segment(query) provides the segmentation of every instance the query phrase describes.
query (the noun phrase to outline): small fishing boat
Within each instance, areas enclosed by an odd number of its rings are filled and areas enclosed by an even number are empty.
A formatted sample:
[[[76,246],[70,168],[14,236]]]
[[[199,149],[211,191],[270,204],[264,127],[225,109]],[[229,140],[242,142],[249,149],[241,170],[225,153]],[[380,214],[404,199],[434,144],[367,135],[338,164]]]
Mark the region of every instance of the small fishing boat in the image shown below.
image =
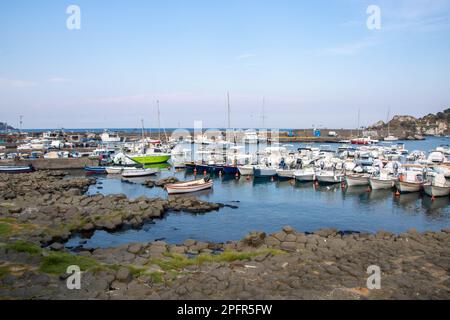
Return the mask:
[[[272,177],[277,175],[277,173],[276,169],[271,167],[258,165],[259,166],[254,166],[253,171],[253,173],[254,177],[258,178],[259,177],[263,178],[264,177]]]
[[[367,174],[361,173],[363,174],[350,174],[345,176],[345,178],[347,186],[362,186],[369,185],[369,177],[371,177]]]
[[[122,177],[127,178],[138,177],[142,177],[156,174],[159,171],[156,169],[152,168],[148,168],[146,169],[140,169],[130,170],[126,170],[122,172]]]
[[[212,188],[213,186],[213,181],[208,178],[203,178],[201,179],[192,181],[175,183],[173,184],[169,184],[165,185],[165,189],[167,190],[168,194],[174,194],[189,193],[203,190]]]
[[[106,167],[98,166],[85,166],[84,169],[88,174],[105,174],[106,172]]]
[[[310,167],[306,168],[305,168],[298,170],[297,169],[294,173],[294,176],[297,181],[304,182],[310,182],[315,180],[316,178],[314,168]]]
[[[414,171],[410,170],[411,171],[407,171],[399,176],[399,180],[395,183],[396,187],[400,193],[406,193],[419,192],[422,188],[424,184],[422,172],[418,171]]]
[[[32,172],[35,170],[33,166],[31,165],[27,165],[29,166],[0,166],[0,173],[6,173],[10,174],[17,173],[27,173]]]
[[[316,174],[316,178],[319,184],[333,184],[340,183],[344,181],[344,176],[342,173],[338,173],[333,171],[328,171],[324,170],[326,171],[320,171]]]
[[[241,166],[238,166],[238,168],[240,175],[245,176],[249,176],[253,175],[253,171],[254,167],[253,165],[245,165]]]
[[[109,166],[111,167],[106,167],[106,172],[109,174],[119,174],[125,171],[130,170],[134,170],[138,169],[137,167],[133,167],[115,166]]]
[[[450,185],[443,174],[436,174],[429,182],[425,183],[423,187],[426,194],[432,197],[442,197],[449,196],[450,192]]]
[[[369,178],[369,181],[371,189],[374,190],[391,189],[394,187],[396,179],[392,176],[389,175],[387,171],[382,171],[379,176],[373,176]]]
[[[292,179],[294,178],[294,174],[295,170],[291,169],[276,169],[276,174],[277,172],[278,177],[286,179]]]

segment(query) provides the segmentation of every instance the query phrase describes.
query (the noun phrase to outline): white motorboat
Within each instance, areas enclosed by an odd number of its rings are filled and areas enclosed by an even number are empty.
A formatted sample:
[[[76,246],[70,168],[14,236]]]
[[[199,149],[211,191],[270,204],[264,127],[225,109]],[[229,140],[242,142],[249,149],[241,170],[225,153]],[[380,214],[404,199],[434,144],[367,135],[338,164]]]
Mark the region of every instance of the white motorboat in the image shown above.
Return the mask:
[[[424,184],[424,190],[426,194],[432,197],[442,197],[449,196],[450,194],[450,185],[443,174],[437,174],[428,182]]]
[[[125,171],[132,170],[138,170],[138,168],[134,167],[115,166],[109,166],[111,167],[106,167],[106,172],[109,174],[119,174]]]
[[[381,171],[379,176],[373,176],[369,178],[369,180],[370,186],[372,190],[391,189],[394,187],[396,179],[393,177],[389,175],[387,171]]]
[[[310,167],[308,167],[298,170],[297,169],[294,173],[294,176],[297,181],[304,182],[310,182],[315,180],[316,178],[314,168]]]
[[[424,184],[423,178],[423,174],[419,171],[415,171],[409,170],[399,176],[399,180],[394,184],[400,193],[404,193],[419,192],[423,186]]]
[[[258,165],[253,167],[253,173],[254,177],[272,177],[277,175],[277,173],[276,168],[266,166],[262,165]]]
[[[122,172],[122,177],[128,178],[137,177],[142,177],[156,174],[158,171],[158,169],[150,168],[146,168],[148,169],[140,169],[130,170],[126,170]]]
[[[244,165],[242,166],[238,166],[238,169],[241,176],[249,176],[253,175],[253,170],[254,166],[252,165]]]
[[[446,159],[445,154],[441,151],[434,151],[430,153],[427,159],[428,163],[442,163],[446,161]]]
[[[362,186],[369,185],[369,181],[370,175],[362,173],[357,173],[359,174],[350,174],[346,175],[345,179],[348,186]]]
[[[321,184],[333,184],[340,183],[344,181],[344,174],[340,173],[334,171],[322,170],[316,174],[316,178],[320,185]]]
[[[173,184],[169,184],[165,185],[165,188],[169,194],[174,194],[189,193],[203,190],[212,188],[213,186],[213,181],[208,178],[205,178],[201,179],[192,181],[175,183]]]
[[[386,141],[390,142],[397,141],[399,140],[399,138],[392,135],[390,135],[386,137],[385,136],[384,141]]]
[[[293,169],[276,169],[277,176],[281,178],[292,179],[294,178],[294,174],[295,170]]]

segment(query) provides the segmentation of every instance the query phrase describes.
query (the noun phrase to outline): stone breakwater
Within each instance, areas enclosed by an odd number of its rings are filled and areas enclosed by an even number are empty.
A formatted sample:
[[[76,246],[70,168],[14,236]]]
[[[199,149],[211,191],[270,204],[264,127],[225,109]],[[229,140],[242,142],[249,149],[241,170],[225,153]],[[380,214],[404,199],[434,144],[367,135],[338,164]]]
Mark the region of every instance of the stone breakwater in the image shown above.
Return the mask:
[[[414,230],[397,235],[383,231],[374,234],[356,233],[348,234],[332,229],[326,229],[311,233],[299,232],[290,227],[269,235],[262,232],[251,232],[243,240],[224,243],[208,243],[189,239],[180,244],[169,244],[165,242],[137,243],[111,248],[86,250],[75,253],[69,251],[60,243],[74,233],[99,229],[114,230],[124,225],[138,227],[148,219],[158,218],[168,210],[179,210],[201,212],[219,209],[221,205],[204,202],[191,198],[148,199],[142,198],[131,200],[122,195],[104,196],[100,195],[88,196],[82,194],[96,180],[86,178],[66,179],[63,172],[41,172],[29,174],[8,176],[0,175],[0,299],[450,299],[450,230],[420,233]],[[80,290],[68,290],[66,269],[71,265],[77,265],[82,269]],[[381,268],[381,289],[369,290],[366,286],[368,275],[367,268],[373,264]]]
[[[0,238],[16,237],[39,244],[45,245],[55,242],[65,242],[72,234],[83,232],[87,233],[97,230],[113,231],[125,227],[138,228],[143,224],[157,218],[161,218],[167,211],[184,211],[194,213],[202,213],[217,210],[224,205],[202,201],[192,197],[172,197],[168,199],[140,197],[135,199],[128,199],[125,195],[121,194],[106,196],[99,194],[89,196],[84,194],[90,185],[95,184],[96,180],[92,178],[81,178],[65,179],[66,173],[54,171],[52,172],[37,172],[29,174],[11,175],[0,175],[0,224],[2,232]]]

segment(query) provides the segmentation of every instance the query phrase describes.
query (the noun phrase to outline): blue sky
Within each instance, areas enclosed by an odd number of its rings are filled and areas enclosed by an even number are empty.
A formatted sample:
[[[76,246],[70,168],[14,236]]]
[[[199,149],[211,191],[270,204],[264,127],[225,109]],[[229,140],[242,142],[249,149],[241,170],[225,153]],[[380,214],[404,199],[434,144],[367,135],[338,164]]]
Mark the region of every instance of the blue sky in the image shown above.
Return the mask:
[[[194,120],[203,120],[205,127],[224,127],[227,123],[226,91],[231,93],[232,125],[238,127],[261,127],[262,99],[266,100],[266,127],[310,127],[314,125],[337,128],[357,126],[357,110],[361,108],[361,125],[367,125],[386,117],[389,107],[392,114],[424,115],[450,106],[450,0],[320,0],[316,1],[288,0],[192,0],[188,1],[50,0],[30,1],[0,1],[0,120],[17,126],[19,115],[24,115],[24,128],[79,127],[138,127],[143,117],[147,126],[156,126],[156,100],[160,99],[162,124],[167,127],[193,127]],[[81,8],[81,30],[67,30],[66,25],[66,8],[73,3]],[[382,30],[370,30],[366,27],[367,7],[373,4],[381,8]]]

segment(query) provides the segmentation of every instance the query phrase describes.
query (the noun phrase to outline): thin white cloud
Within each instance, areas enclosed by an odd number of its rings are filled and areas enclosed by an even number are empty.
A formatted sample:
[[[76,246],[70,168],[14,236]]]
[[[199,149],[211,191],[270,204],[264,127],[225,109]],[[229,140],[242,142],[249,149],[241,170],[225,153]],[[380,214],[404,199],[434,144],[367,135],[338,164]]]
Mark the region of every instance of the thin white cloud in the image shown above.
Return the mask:
[[[324,50],[319,51],[319,55],[325,55],[323,56],[332,55],[356,55],[367,49],[375,46],[379,44],[380,42],[375,40],[371,38],[372,39],[367,39],[360,41],[335,47],[323,49]]]
[[[255,54],[247,53],[245,54],[239,55],[239,56],[235,58],[238,60],[243,60],[253,58],[257,56]]]
[[[47,82],[52,83],[67,83],[72,81],[72,79],[61,77],[53,77],[49,79],[48,78]]]
[[[0,78],[0,87],[10,87],[19,88],[32,87],[37,85],[37,83],[32,81],[25,80],[9,79],[4,78]]]

